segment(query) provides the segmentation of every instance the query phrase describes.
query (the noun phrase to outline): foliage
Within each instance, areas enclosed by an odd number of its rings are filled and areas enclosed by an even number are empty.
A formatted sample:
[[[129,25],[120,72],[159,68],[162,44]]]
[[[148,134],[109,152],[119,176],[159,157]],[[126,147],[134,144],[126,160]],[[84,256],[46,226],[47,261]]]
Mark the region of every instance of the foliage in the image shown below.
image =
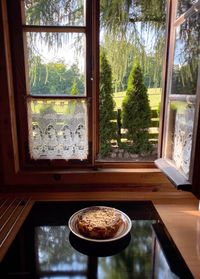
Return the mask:
[[[112,70],[114,89],[115,92],[120,91],[126,90],[127,82],[127,73],[131,71],[130,70],[132,66],[132,58],[135,56],[140,56],[141,52],[145,49],[143,47],[137,48],[134,43],[129,42],[125,39],[117,39],[111,35],[106,34],[103,43],[102,41],[102,45],[106,52],[107,58],[112,69]]]
[[[132,0],[134,1],[126,0],[112,0],[109,6],[107,0],[101,0],[100,4],[101,12],[101,21],[103,22],[103,26],[112,33],[121,32],[121,31],[126,32],[129,28],[132,23],[132,29],[134,29],[134,25],[136,22],[151,23],[158,28],[162,27],[162,23],[165,22],[166,14],[165,8],[166,0],[148,0],[150,1],[142,0]]]
[[[76,79],[74,79],[71,89],[71,95],[74,95],[72,96],[77,95],[78,95],[78,90],[77,86]]]
[[[99,154],[103,157],[109,154],[111,150],[111,140],[115,138],[115,129],[114,124],[115,123],[111,122],[114,117],[114,105],[112,89],[112,74],[110,65],[108,63],[105,52],[102,50],[100,54],[100,85],[99,106],[99,112],[100,122],[99,120],[100,149]]]
[[[107,0],[100,0],[100,6],[101,28],[107,31],[109,36],[113,36],[117,40],[125,40],[134,43],[138,48],[144,46],[142,34],[144,30],[146,34],[150,34],[151,39],[156,43],[161,36],[162,38],[165,32],[166,10],[166,0],[148,0],[150,1],[142,0],[132,0],[134,1],[126,0],[112,0],[109,6],[107,3]]]
[[[57,23],[65,25],[69,24],[74,25],[78,23],[83,16],[84,9],[83,8],[83,2],[84,1],[80,0],[73,1],[69,0],[25,0],[26,16],[26,20],[29,25],[56,25]]]
[[[186,63],[188,64],[182,66],[176,65],[174,65],[173,70],[172,81],[171,90],[172,94],[195,95],[196,93],[196,87],[197,75],[198,71],[197,70],[198,64],[195,65],[194,61],[191,61],[194,63]]]
[[[74,93],[76,89],[76,94],[80,95],[84,93],[84,85],[83,78],[78,69],[76,65],[72,65],[70,68],[66,66],[63,61],[51,62],[46,64],[41,61],[40,57],[36,56],[33,56],[30,62],[29,68],[30,82],[30,90],[31,94],[35,95],[40,94],[47,95],[51,94],[56,95],[63,95],[63,96],[72,94],[72,88]]]
[[[25,10],[25,19],[27,25],[56,26],[69,26],[69,25],[73,26],[78,25],[76,26],[84,25],[84,9],[83,5],[84,1],[80,0],[24,0]],[[49,48],[53,48],[58,50],[63,45],[69,40],[70,33],[55,32],[38,32],[36,33],[31,33],[32,41],[30,42],[33,46],[38,40],[38,38],[46,44]],[[74,45],[80,48],[79,39],[77,35],[76,41]]]
[[[141,153],[151,151],[151,145],[148,139],[148,129],[151,124],[151,113],[147,94],[147,90],[143,82],[143,77],[140,66],[136,63],[135,63],[130,74],[128,81],[127,91],[122,106],[122,115],[123,125],[127,130],[127,138],[130,142],[128,149],[132,152],[141,154]]]
[[[99,259],[99,264],[106,275],[106,278],[113,279],[128,279],[132,278],[137,279],[141,279],[150,278],[150,274],[152,273],[152,226],[151,228],[152,221],[146,220],[136,220],[134,223],[134,229],[131,230],[131,240],[129,245],[125,249],[121,251],[117,254],[113,256],[108,259],[103,257]]]
[[[196,87],[198,75],[199,55],[199,48],[200,38],[199,34],[200,26],[199,13],[192,16],[180,25],[177,36],[178,38],[176,42],[175,52],[174,57],[174,62],[172,75],[172,79],[171,94],[184,94],[186,95],[191,94],[196,94]],[[181,6],[179,2],[180,8],[184,10],[188,8],[188,4],[184,0]]]
[[[62,265],[66,268],[70,269],[73,263],[76,262],[81,266],[86,265],[86,260],[87,260],[85,256],[75,251],[72,247],[69,242],[69,232],[65,225],[61,226],[41,226],[37,227],[36,231],[36,235],[37,243],[36,248],[39,255],[39,261],[41,270],[51,270],[55,267],[58,271]]]
[[[147,87],[160,87],[162,76],[162,68],[163,52],[165,41],[166,0],[137,1],[121,0],[120,1],[112,0],[111,4],[107,7],[107,1],[101,0],[101,30],[105,34],[104,39],[101,40],[101,44],[106,49],[108,60],[111,66],[112,70],[115,89],[115,92],[126,90],[127,83],[129,74],[132,68],[132,63],[133,57],[138,59],[140,65],[144,75],[144,82]]]

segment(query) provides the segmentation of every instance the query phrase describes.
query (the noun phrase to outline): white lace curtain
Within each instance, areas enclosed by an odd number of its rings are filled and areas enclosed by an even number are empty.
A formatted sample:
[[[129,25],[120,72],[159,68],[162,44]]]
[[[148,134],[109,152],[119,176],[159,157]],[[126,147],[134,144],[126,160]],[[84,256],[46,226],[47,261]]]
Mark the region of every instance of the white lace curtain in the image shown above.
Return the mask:
[[[191,106],[186,106],[184,110],[183,109],[177,110],[175,118],[174,136],[174,140],[173,154],[172,159],[173,159],[175,163],[177,168],[184,173],[187,178],[189,175],[190,168],[191,154],[192,143],[193,129],[194,115],[195,109],[194,105],[189,105]]]
[[[35,100],[33,99],[28,102],[28,112],[29,134],[29,147],[31,158],[36,159],[63,159],[67,160],[72,159],[81,159],[79,160],[87,159],[88,153],[88,121],[87,104],[84,99],[62,100],[45,100],[39,99]]]

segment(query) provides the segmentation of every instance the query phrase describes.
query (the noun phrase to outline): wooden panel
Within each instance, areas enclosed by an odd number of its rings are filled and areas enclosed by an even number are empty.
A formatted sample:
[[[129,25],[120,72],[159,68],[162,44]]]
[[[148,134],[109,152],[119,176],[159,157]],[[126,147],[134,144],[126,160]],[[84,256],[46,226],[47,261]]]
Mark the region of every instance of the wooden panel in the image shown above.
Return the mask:
[[[29,200],[31,199],[25,199],[8,197],[7,199],[3,200],[3,198],[1,198],[0,216],[0,262],[1,262],[8,249],[23,223],[31,209],[34,202]]]
[[[171,185],[168,179],[157,169],[116,169],[111,169],[78,170],[56,171],[58,172],[44,171],[36,172],[30,171],[18,172],[18,174],[12,177],[8,176],[6,180],[7,184],[6,189],[10,187],[7,185],[24,185],[27,189],[27,185],[32,186],[30,185],[34,185],[35,189],[39,190],[41,185],[49,185],[49,189],[55,189],[55,186],[62,186],[62,188],[66,190],[72,186],[70,185],[90,185],[101,184],[108,185],[112,184],[135,185],[167,185],[165,184]],[[14,189],[17,190],[18,186]],[[52,184],[54,187],[51,187]]]
[[[146,200],[150,200],[157,204],[166,204],[170,205],[182,203],[193,204],[195,199],[192,194],[188,192],[184,192],[175,190],[176,191],[160,192],[140,192],[128,191],[124,190],[123,192],[112,191],[86,192],[46,192],[32,192],[31,195],[33,201],[123,201]],[[17,196],[20,197],[24,197],[27,193],[18,193]]]
[[[200,279],[200,211],[198,211],[198,200],[196,199],[190,200],[190,203],[186,197],[185,202],[183,199],[181,204],[175,202],[169,206],[169,204],[157,204],[156,208],[173,240],[192,273],[195,279]]]

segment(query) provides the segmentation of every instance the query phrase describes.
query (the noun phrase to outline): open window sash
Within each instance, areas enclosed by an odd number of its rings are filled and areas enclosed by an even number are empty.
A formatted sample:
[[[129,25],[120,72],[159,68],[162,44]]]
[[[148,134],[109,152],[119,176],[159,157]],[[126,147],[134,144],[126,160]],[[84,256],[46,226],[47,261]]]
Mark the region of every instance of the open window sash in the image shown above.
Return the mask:
[[[187,11],[176,19],[176,14],[180,14],[181,4],[181,0],[173,4],[172,11],[171,30],[169,46],[167,77],[164,112],[164,125],[163,125],[161,158],[155,161],[156,165],[164,172],[177,188],[187,190],[191,190],[192,185],[193,165],[195,154],[195,146],[198,120],[200,91],[199,89],[200,79],[199,55],[200,35],[200,1],[191,6]]]

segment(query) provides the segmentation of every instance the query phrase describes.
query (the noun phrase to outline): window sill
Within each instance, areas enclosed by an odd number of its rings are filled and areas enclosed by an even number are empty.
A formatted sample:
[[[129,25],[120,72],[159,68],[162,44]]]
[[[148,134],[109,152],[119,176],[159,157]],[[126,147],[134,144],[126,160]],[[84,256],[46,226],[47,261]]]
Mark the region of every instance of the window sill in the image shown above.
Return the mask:
[[[192,186],[190,182],[177,170],[176,171],[175,167],[171,166],[166,160],[163,159],[159,159],[155,161],[155,163],[160,170],[166,175],[175,187],[179,190],[191,191]]]
[[[15,185],[28,187],[32,185],[35,189],[39,189],[43,186],[47,187],[51,185],[55,187],[56,184],[56,189],[60,186],[68,190],[75,189],[76,187],[83,186],[85,191],[85,187],[91,188],[93,190],[99,187],[103,187],[107,188],[110,184],[113,188],[121,186],[126,186],[131,188],[144,186],[148,188],[155,189],[152,191],[157,191],[157,187],[171,186],[171,184],[167,178],[161,172],[161,171],[154,166],[154,168],[136,168],[132,169],[122,168],[100,168],[83,170],[75,170],[71,169],[66,171],[36,171],[32,170],[24,171],[19,171],[13,175],[9,174],[10,175],[5,176],[5,181],[4,185]]]

